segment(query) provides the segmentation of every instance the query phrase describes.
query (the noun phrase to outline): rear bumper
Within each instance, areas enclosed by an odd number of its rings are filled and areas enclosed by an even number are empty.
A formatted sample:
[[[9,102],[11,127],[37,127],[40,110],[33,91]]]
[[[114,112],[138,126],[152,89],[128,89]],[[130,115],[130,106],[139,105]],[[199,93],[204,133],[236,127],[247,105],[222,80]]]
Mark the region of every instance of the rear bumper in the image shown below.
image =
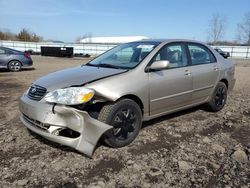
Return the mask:
[[[33,65],[33,62],[31,58],[29,59],[26,58],[23,62],[22,60],[22,66],[24,67],[28,67]]]
[[[52,111],[53,106],[44,102],[40,101],[34,101],[30,99],[24,94],[21,98],[19,107],[22,114],[20,119],[25,126],[32,131],[41,136],[51,141],[74,148],[90,157],[92,156],[93,152],[98,141],[102,134],[108,130],[112,128],[112,126],[103,123],[95,119],[91,118],[87,112],[78,110],[71,107],[56,105]],[[65,136],[59,136],[59,131],[68,129],[79,133],[79,136],[73,138]]]

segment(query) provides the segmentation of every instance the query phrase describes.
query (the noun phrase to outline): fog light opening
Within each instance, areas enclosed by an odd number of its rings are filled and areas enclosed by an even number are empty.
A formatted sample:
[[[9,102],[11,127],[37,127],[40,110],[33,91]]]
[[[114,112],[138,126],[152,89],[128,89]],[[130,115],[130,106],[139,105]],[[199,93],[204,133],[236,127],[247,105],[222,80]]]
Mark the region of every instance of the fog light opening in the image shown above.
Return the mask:
[[[61,136],[71,138],[76,138],[80,136],[80,133],[72,130],[70,129],[65,128],[61,129],[62,128],[58,129],[54,131],[53,130],[53,134],[57,136]]]

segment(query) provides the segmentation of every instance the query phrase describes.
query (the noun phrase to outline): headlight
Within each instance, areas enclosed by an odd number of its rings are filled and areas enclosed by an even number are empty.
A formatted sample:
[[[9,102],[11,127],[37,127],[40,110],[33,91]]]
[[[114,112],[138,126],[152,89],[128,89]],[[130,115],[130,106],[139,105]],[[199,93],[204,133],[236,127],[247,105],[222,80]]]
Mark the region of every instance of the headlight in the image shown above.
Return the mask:
[[[63,104],[68,105],[75,105],[85,103],[89,101],[93,98],[94,94],[94,92],[93,90],[82,87],[69,87],[71,88],[59,89],[54,91],[47,94],[46,94],[45,98],[44,98],[46,102],[53,103]]]

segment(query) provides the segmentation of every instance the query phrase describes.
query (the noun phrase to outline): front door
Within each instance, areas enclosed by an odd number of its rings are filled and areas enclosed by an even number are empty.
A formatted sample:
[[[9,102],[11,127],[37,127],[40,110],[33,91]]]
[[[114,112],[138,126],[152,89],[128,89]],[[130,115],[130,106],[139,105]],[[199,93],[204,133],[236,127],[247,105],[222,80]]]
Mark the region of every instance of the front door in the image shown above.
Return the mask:
[[[155,116],[163,114],[180,108],[191,104],[192,98],[192,75],[188,65],[187,57],[185,48],[184,44],[180,43],[170,43],[161,48],[157,54],[156,54],[152,60],[152,62],[159,60],[168,60],[170,63],[169,67],[163,70],[153,72],[149,72],[149,82],[150,86],[149,90],[150,96],[149,95],[150,101],[150,115]]]

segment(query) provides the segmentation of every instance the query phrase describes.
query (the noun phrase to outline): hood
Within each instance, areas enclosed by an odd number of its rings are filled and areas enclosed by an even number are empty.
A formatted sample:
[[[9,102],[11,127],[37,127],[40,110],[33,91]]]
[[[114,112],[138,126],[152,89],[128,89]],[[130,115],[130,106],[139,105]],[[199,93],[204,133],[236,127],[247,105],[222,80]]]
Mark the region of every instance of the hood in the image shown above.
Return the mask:
[[[78,67],[70,68],[55,72],[42,77],[35,81],[34,84],[44,87],[49,91],[62,88],[73,86],[76,86],[85,84],[89,82],[104,78],[110,76],[128,71],[124,69],[115,69],[89,66],[82,66]]]

